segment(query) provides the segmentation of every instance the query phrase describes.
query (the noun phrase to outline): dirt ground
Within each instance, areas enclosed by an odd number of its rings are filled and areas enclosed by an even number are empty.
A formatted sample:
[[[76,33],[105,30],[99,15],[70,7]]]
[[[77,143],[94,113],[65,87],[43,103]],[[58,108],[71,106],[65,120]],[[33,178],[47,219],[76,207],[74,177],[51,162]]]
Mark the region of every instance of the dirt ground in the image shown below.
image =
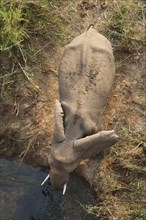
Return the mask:
[[[40,56],[43,61],[33,68],[38,72],[34,79],[35,84],[39,86],[39,92],[33,92],[30,82],[26,81],[23,76],[20,77],[20,81],[14,83],[15,91],[14,95],[6,101],[1,100],[0,105],[0,154],[1,158],[20,158],[25,161],[25,162],[34,166],[48,166],[47,160],[47,156],[50,150],[53,132],[54,120],[54,102],[57,97],[58,99],[58,81],[57,70],[63,49],[65,44],[56,47],[45,46],[47,42],[42,42],[38,45],[34,40],[34,47],[41,51]],[[145,118],[145,107],[146,102],[145,98],[146,78],[145,72],[146,68],[146,51],[144,46],[143,46],[137,51],[128,51],[124,50],[119,52],[118,53],[114,47],[114,52],[116,68],[116,76],[114,81],[113,90],[108,102],[103,119],[103,129],[115,129],[117,134],[121,137],[123,129],[127,129],[130,133],[137,133],[145,130],[146,123]],[[105,1],[73,1],[66,5],[62,4],[63,13],[67,20],[66,25],[68,34],[65,43],[69,42],[76,36],[85,31],[89,24],[94,23],[95,27],[100,31],[103,32],[103,27],[106,20],[105,17],[108,4],[104,6]],[[96,157],[89,165],[93,176],[95,185],[100,173],[96,173],[96,164],[98,162]],[[6,64],[9,63],[9,59],[1,56],[2,64],[9,69]]]

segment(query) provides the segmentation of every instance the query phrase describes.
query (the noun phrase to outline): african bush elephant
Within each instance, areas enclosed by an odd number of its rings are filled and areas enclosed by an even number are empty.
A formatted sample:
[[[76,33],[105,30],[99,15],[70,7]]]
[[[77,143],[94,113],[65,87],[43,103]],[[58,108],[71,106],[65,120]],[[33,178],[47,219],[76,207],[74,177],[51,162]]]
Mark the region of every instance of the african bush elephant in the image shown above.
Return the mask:
[[[111,45],[109,41],[92,27],[89,28],[89,29],[79,36],[74,39],[70,44],[66,46],[58,69],[59,89],[60,101],[56,99],[55,106],[55,119],[53,143],[52,142],[51,152],[49,156],[50,176],[51,184],[55,189],[63,187],[68,181],[70,173],[77,168],[81,161],[91,157],[115,144],[118,138],[118,137],[113,130],[109,131],[101,131],[101,121],[104,109],[111,91],[115,72],[114,59]]]

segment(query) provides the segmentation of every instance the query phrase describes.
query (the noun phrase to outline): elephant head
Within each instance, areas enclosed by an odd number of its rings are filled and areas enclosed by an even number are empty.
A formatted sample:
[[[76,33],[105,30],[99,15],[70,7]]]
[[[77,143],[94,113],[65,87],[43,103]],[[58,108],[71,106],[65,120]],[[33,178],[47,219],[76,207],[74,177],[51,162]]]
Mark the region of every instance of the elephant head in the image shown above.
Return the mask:
[[[111,146],[116,143],[118,137],[113,130],[109,131],[101,131],[97,133],[81,138],[77,139],[73,136],[71,137],[65,134],[67,133],[64,127],[64,117],[65,117],[61,103],[57,100],[56,99],[55,106],[55,118],[54,135],[51,150],[48,161],[50,166],[50,175],[49,175],[51,182],[52,186],[56,189],[59,189],[66,185],[69,179],[69,174],[75,169],[76,169],[82,160],[91,157],[96,154],[103,151]],[[75,124],[72,130],[76,129]]]

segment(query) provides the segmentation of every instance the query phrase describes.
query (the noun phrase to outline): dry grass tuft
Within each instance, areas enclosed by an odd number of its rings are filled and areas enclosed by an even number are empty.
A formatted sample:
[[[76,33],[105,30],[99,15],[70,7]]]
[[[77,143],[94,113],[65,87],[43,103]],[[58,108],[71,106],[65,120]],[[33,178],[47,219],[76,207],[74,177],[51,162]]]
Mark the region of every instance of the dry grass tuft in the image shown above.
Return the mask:
[[[113,147],[109,154],[105,157],[101,164],[100,169],[95,181],[96,189],[101,201],[100,211],[102,215],[108,215],[110,219],[116,219],[131,220],[135,219],[139,220],[143,220],[146,212],[145,206],[146,198],[145,200],[146,189],[146,185],[145,181],[146,175],[146,155],[145,146],[146,148],[145,136],[146,134],[143,132],[136,133],[132,133],[125,129],[123,129],[120,134],[121,139],[115,147]]]
[[[108,38],[112,41],[114,47],[118,49],[137,50],[144,43],[146,43],[145,28],[145,12],[144,5],[141,1],[133,0],[135,1],[132,0],[128,1],[110,1],[108,2],[109,6],[107,11],[106,13],[107,21],[105,27],[107,34]]]

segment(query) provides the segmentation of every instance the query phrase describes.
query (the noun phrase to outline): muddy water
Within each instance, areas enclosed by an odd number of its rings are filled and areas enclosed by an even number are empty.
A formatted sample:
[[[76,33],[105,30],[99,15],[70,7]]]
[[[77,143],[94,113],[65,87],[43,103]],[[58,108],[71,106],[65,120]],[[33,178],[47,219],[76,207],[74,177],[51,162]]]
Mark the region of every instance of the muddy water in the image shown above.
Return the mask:
[[[62,196],[62,192],[53,190],[49,182],[47,182],[42,188],[40,185],[47,173],[41,170],[22,164],[18,161],[11,161],[0,159],[0,181],[1,185],[0,190],[0,220],[83,220],[81,219],[89,220],[100,219],[95,216],[87,213],[83,207],[87,205],[95,205],[95,199],[94,195],[84,181],[75,176],[71,176],[65,196]]]

